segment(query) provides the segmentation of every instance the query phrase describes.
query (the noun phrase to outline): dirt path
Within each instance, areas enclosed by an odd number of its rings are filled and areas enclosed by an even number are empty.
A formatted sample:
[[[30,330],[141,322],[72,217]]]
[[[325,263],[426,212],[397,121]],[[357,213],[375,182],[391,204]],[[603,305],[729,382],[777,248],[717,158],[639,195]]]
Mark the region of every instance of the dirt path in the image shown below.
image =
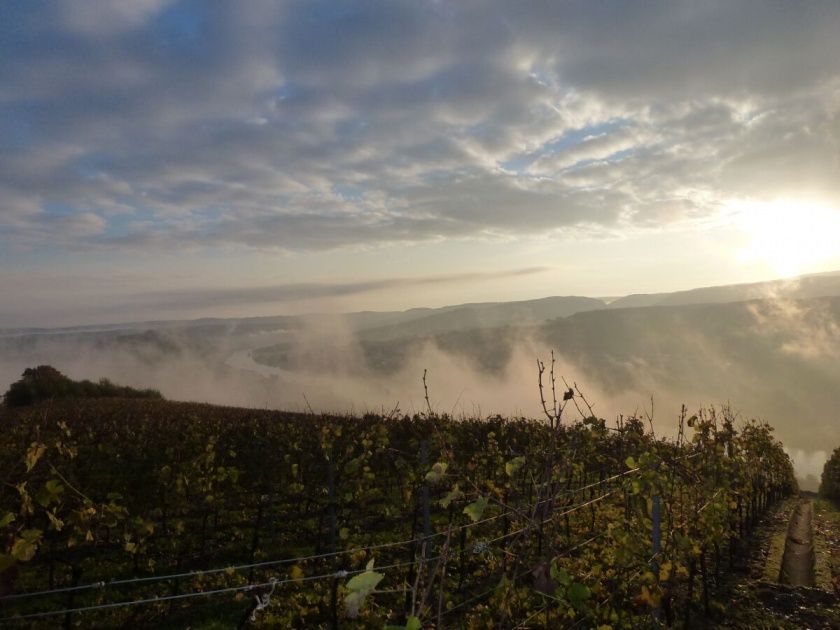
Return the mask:
[[[810,494],[783,502],[764,520],[756,531],[752,556],[744,576],[735,575],[726,595],[720,602],[727,618],[717,627],[792,630],[837,630],[840,626],[840,552],[840,510]],[[780,578],[789,583],[780,584]]]
[[[785,547],[778,579],[780,584],[796,587],[816,587],[815,566],[816,560],[813,523],[814,513],[813,501],[809,499],[800,499],[793,511],[787,529]]]

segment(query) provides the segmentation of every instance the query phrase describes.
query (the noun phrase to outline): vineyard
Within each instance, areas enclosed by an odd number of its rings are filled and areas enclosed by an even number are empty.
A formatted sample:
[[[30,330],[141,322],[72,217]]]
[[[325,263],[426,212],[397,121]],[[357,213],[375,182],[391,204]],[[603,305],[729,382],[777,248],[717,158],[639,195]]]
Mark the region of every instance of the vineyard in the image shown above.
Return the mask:
[[[837,502],[840,502],[840,447],[837,447],[831,454],[825,465],[822,473],[820,491],[824,496]]]
[[[726,409],[675,418],[676,438],[657,438],[642,418],[622,418],[610,425],[592,415],[577,391],[570,391],[547,409],[548,421],[500,418],[454,419],[436,414],[346,417],[294,414],[137,399],[64,400],[2,411],[0,515],[0,625],[11,627],[90,627],[489,628],[635,628],[664,625],[682,627],[717,614],[711,594],[765,508],[796,489],[791,464],[768,425],[737,420]]]

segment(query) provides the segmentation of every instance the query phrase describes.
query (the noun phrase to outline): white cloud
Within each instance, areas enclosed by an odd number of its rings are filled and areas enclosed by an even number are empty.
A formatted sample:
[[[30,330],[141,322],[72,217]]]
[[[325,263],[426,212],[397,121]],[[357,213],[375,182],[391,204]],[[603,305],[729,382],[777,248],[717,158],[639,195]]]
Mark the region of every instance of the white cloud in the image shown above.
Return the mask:
[[[59,0],[57,6],[67,30],[87,36],[117,35],[126,30],[140,27],[167,5],[171,4],[173,0],[131,0],[127,2],[114,2],[110,0]]]
[[[727,198],[792,194],[806,187],[829,199],[840,199],[840,69],[839,6],[831,1],[777,5],[719,2],[550,2],[516,6],[509,3],[323,2],[185,4],[160,0],[125,3],[87,1],[9,9],[0,29],[0,192],[0,237],[44,246],[153,248],[227,244],[307,250],[448,238],[512,237],[583,228],[594,231],[658,227],[713,215]],[[50,217],[54,203],[79,213],[72,230]]]

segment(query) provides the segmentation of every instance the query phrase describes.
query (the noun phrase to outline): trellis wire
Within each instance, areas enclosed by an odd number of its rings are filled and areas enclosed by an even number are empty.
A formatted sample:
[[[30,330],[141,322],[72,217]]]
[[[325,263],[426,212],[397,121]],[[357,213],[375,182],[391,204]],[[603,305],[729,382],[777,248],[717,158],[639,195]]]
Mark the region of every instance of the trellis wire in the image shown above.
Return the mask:
[[[446,532],[436,532],[428,536],[422,536],[404,540],[311,555],[201,570],[194,570],[180,573],[105,581],[99,581],[82,585],[7,595],[0,598],[0,602],[39,596],[45,596],[68,592],[73,592],[139,583],[144,583],[233,572],[278,566],[328,558],[340,555],[346,555],[394,547],[406,546],[437,537],[444,536]],[[573,492],[564,491],[532,504],[526,504],[521,508],[532,508],[554,500],[563,495],[582,491],[608,483],[629,474],[638,472],[641,468],[635,468],[580,488]],[[476,527],[502,518],[505,514],[499,514],[481,520],[456,527],[454,531]],[[568,514],[591,504],[592,500],[552,515],[549,519]],[[603,497],[594,499],[598,502]]]
[[[228,593],[243,592],[293,583],[303,583],[326,579],[342,578],[366,572],[363,568],[280,580],[276,578],[263,582],[196,592],[115,602],[51,611],[44,611],[3,618],[0,622],[6,622],[84,612],[210,596]],[[65,592],[116,585],[168,580],[184,577],[193,577],[224,572],[240,571],[245,569],[275,566],[397,546],[402,546],[426,540],[431,537],[442,536],[442,531],[428,536],[314,555],[175,574],[99,582],[78,586],[5,596],[0,601],[4,601],[26,597],[43,596]],[[522,507],[534,507],[553,500],[565,494],[576,493],[600,486],[641,470],[637,467],[576,489],[563,491],[549,498]],[[593,499],[567,508],[544,519],[544,523],[601,501],[614,494],[614,489]],[[498,537],[482,542],[488,545],[521,533],[535,526],[534,522],[523,527]],[[432,558],[392,564],[377,568],[383,570],[443,559],[443,555]],[[495,591],[495,587],[460,603],[444,613],[448,614]],[[605,534],[598,534],[566,550],[560,555],[566,555],[593,542]],[[459,530],[474,527],[497,519],[503,515],[497,515],[455,528]],[[697,512],[702,512],[721,493],[719,489]],[[527,618],[524,623],[541,611],[537,611]],[[525,571],[514,578],[522,577],[530,571]],[[462,550],[457,556],[470,550]],[[693,458],[697,453],[686,458]]]
[[[0,623],[43,617],[116,608],[121,607],[187,599],[195,597],[203,597],[221,594],[248,591],[293,583],[299,583],[315,581],[325,579],[344,578],[353,575],[364,573],[367,569],[357,569],[355,570],[343,570],[326,574],[279,580],[273,579],[266,582],[174,595],[153,597],[136,600],[130,600],[52,611],[45,611],[9,617],[0,619]],[[393,569],[414,564],[414,561],[390,564],[375,568],[381,570]],[[429,560],[437,560],[443,556],[438,556]]]

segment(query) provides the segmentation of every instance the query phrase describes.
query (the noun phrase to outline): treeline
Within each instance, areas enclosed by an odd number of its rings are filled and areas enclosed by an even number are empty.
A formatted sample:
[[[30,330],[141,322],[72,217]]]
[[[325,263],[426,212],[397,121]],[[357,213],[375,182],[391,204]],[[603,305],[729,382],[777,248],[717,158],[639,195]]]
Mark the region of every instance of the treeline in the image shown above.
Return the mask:
[[[6,482],[0,492],[0,624],[12,624],[18,615],[28,627],[55,627],[57,621],[91,627],[312,627],[379,628],[390,624],[405,628],[566,627],[633,628],[685,625],[715,615],[712,603],[718,579],[725,575],[765,508],[796,489],[791,463],[769,426],[755,422],[738,423],[726,410],[679,417],[677,439],[656,438],[639,418],[626,418],[613,425],[591,416],[550,426],[533,420],[497,418],[458,420],[434,415],[341,417],[292,414],[179,403],[101,399],[70,401],[10,410],[4,415],[0,459]],[[566,402],[587,406],[573,394]]]
[[[103,377],[96,383],[89,380],[75,381],[69,378],[50,365],[42,365],[34,368],[28,368],[24,371],[20,380],[12,384],[3,397],[3,403],[8,407],[20,407],[34,404],[40,401],[67,398],[127,398],[162,399],[160,392],[152,389],[136,389],[131,387],[118,385]]]

